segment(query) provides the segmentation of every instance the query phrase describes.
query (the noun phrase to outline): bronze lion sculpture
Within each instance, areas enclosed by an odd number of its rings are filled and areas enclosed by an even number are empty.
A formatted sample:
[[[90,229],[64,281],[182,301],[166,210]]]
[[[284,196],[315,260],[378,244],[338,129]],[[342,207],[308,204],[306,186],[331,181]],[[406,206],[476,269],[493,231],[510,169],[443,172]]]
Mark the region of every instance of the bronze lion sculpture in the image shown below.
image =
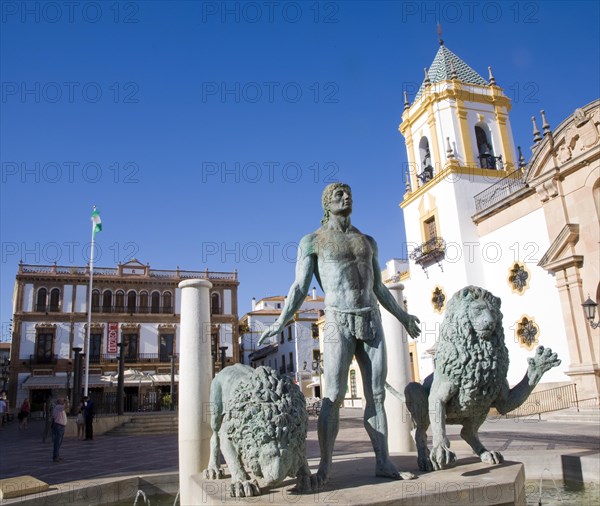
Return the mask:
[[[210,446],[210,456],[208,468],[203,472],[206,479],[219,479],[225,477],[219,463],[219,451],[221,451],[231,474],[230,493],[232,497],[247,497],[260,495],[260,488],[256,479],[251,480],[245,468],[249,468],[255,477],[262,478],[265,486],[280,484],[287,476],[297,478],[295,492],[309,491],[315,483],[311,476],[305,455],[305,444],[308,418],[304,396],[288,376],[280,377],[273,369],[266,367],[253,368],[239,363],[225,368],[215,376],[211,384],[210,397],[212,406],[211,419],[212,436]]]
[[[478,429],[485,420],[490,408],[496,408],[500,414],[505,414],[519,407],[528,397],[545,372],[561,363],[556,354],[550,348],[538,347],[534,357],[528,359],[528,370],[519,384],[510,389],[506,377],[509,364],[508,350],[505,345],[502,321],[501,300],[486,290],[475,286],[468,286],[458,291],[449,301],[441,326],[440,338],[436,348],[434,373],[426,378],[422,384],[410,383],[405,390],[406,403],[416,427],[415,440],[417,447],[419,468],[423,471],[438,470],[454,466],[456,458],[446,434],[446,424],[462,425],[461,436],[485,464],[497,464],[503,462],[501,453],[487,450],[478,438]],[[431,422],[432,429],[432,451],[428,452],[426,432]]]

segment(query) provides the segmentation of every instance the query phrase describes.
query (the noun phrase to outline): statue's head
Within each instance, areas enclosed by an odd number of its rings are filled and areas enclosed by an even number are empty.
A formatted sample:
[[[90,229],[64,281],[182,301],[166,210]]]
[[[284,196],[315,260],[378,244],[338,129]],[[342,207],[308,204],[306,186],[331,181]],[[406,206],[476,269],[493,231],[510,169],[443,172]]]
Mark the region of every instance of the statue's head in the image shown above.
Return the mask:
[[[348,191],[351,196],[351,190],[350,186],[344,183],[336,182],[326,186],[322,194],[322,205],[324,212],[321,222],[324,226],[329,220],[330,213],[329,208],[330,201],[332,196],[336,190],[341,189]]]

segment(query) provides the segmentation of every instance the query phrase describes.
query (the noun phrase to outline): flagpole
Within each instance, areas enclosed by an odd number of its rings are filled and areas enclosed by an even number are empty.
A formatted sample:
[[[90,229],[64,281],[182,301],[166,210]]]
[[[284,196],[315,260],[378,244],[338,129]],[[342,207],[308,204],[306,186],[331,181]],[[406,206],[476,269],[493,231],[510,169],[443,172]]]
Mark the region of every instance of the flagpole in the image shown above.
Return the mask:
[[[91,324],[91,319],[92,309],[91,305],[92,301],[93,274],[94,256],[94,240],[96,223],[92,222],[91,254],[90,257],[90,274],[88,298],[88,313],[87,324],[86,339],[85,354],[84,397],[88,396],[89,374],[90,344]]]

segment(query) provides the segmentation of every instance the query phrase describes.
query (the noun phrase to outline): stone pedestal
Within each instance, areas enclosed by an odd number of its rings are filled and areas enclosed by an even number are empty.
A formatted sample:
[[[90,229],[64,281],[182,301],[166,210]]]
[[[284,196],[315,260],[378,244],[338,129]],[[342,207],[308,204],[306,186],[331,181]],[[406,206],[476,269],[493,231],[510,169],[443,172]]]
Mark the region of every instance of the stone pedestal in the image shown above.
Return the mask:
[[[266,504],[276,506],[328,504],[349,505],[411,505],[430,506],[434,505],[473,506],[512,505],[525,506],[525,476],[523,464],[514,462],[506,462],[502,465],[490,466],[481,463],[478,458],[462,459],[456,467],[442,471],[420,474],[416,480],[398,481],[375,477],[373,473],[374,461],[372,454],[356,454],[335,457],[331,482],[318,492],[301,495],[289,495],[296,481],[289,479],[278,487],[263,489],[261,497],[233,498],[228,495],[229,477],[222,480],[205,480],[200,475],[193,476],[194,505],[217,505]],[[398,469],[416,472],[415,455],[391,456]],[[317,459],[310,459],[309,463],[312,473],[316,472]]]
[[[381,312],[384,331],[387,355],[387,382],[403,399],[405,386],[411,381],[411,370],[408,343],[409,336],[400,322],[390,313],[382,308]],[[416,451],[414,440],[411,434],[412,422],[404,401],[386,389],[385,407],[388,424],[388,439],[389,451],[398,453]],[[386,286],[400,306],[404,309],[403,294],[404,286],[397,281]]]
[[[210,439],[212,432],[210,426],[210,385],[212,378],[210,325],[210,302],[209,291],[212,285],[208,280],[185,280],[178,285],[181,290],[181,315],[179,369],[179,428],[178,432],[180,496],[181,504],[192,504],[191,477],[207,467],[210,453]]]

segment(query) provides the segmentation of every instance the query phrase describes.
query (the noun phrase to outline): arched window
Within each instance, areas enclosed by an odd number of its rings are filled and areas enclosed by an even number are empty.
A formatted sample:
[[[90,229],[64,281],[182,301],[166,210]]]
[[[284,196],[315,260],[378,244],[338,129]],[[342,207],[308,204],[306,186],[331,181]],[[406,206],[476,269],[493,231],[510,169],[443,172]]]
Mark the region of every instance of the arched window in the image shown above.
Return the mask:
[[[211,314],[217,315],[221,313],[220,308],[220,298],[218,293],[215,293],[211,294]]]
[[[140,292],[139,311],[141,313],[148,313],[149,310],[148,305],[148,293],[145,291]]]
[[[127,312],[131,313],[135,313],[136,311],[137,295],[135,291],[129,291],[127,295]]]
[[[123,291],[121,290],[120,290],[116,292],[115,301],[115,312],[121,313],[125,312],[125,305],[124,298],[125,296]]]
[[[159,292],[153,292],[151,296],[151,313],[159,313],[160,311],[160,296]]]
[[[479,124],[474,127],[475,131],[476,141],[478,149],[478,156],[481,168],[490,169],[496,169],[496,162],[490,138],[491,138],[488,127],[484,124]]]
[[[47,290],[44,288],[40,288],[37,293],[36,304],[36,311],[41,312],[46,312],[47,298]]]
[[[429,143],[427,136],[423,136],[419,143],[419,151],[421,166],[421,172],[417,176],[423,185],[424,184],[433,178],[434,172]]]
[[[171,292],[168,292],[168,291],[163,293],[163,313],[171,313],[173,312],[172,303],[172,297]]]
[[[99,290],[94,289],[92,292],[92,303],[91,301],[92,308],[92,312],[99,312],[100,310],[100,294]]]
[[[106,313],[112,312],[112,293],[110,290],[106,290],[103,294],[102,311]]]
[[[60,290],[57,288],[55,288],[50,291],[50,306],[49,311],[54,312],[58,312],[59,310],[60,298]]]

